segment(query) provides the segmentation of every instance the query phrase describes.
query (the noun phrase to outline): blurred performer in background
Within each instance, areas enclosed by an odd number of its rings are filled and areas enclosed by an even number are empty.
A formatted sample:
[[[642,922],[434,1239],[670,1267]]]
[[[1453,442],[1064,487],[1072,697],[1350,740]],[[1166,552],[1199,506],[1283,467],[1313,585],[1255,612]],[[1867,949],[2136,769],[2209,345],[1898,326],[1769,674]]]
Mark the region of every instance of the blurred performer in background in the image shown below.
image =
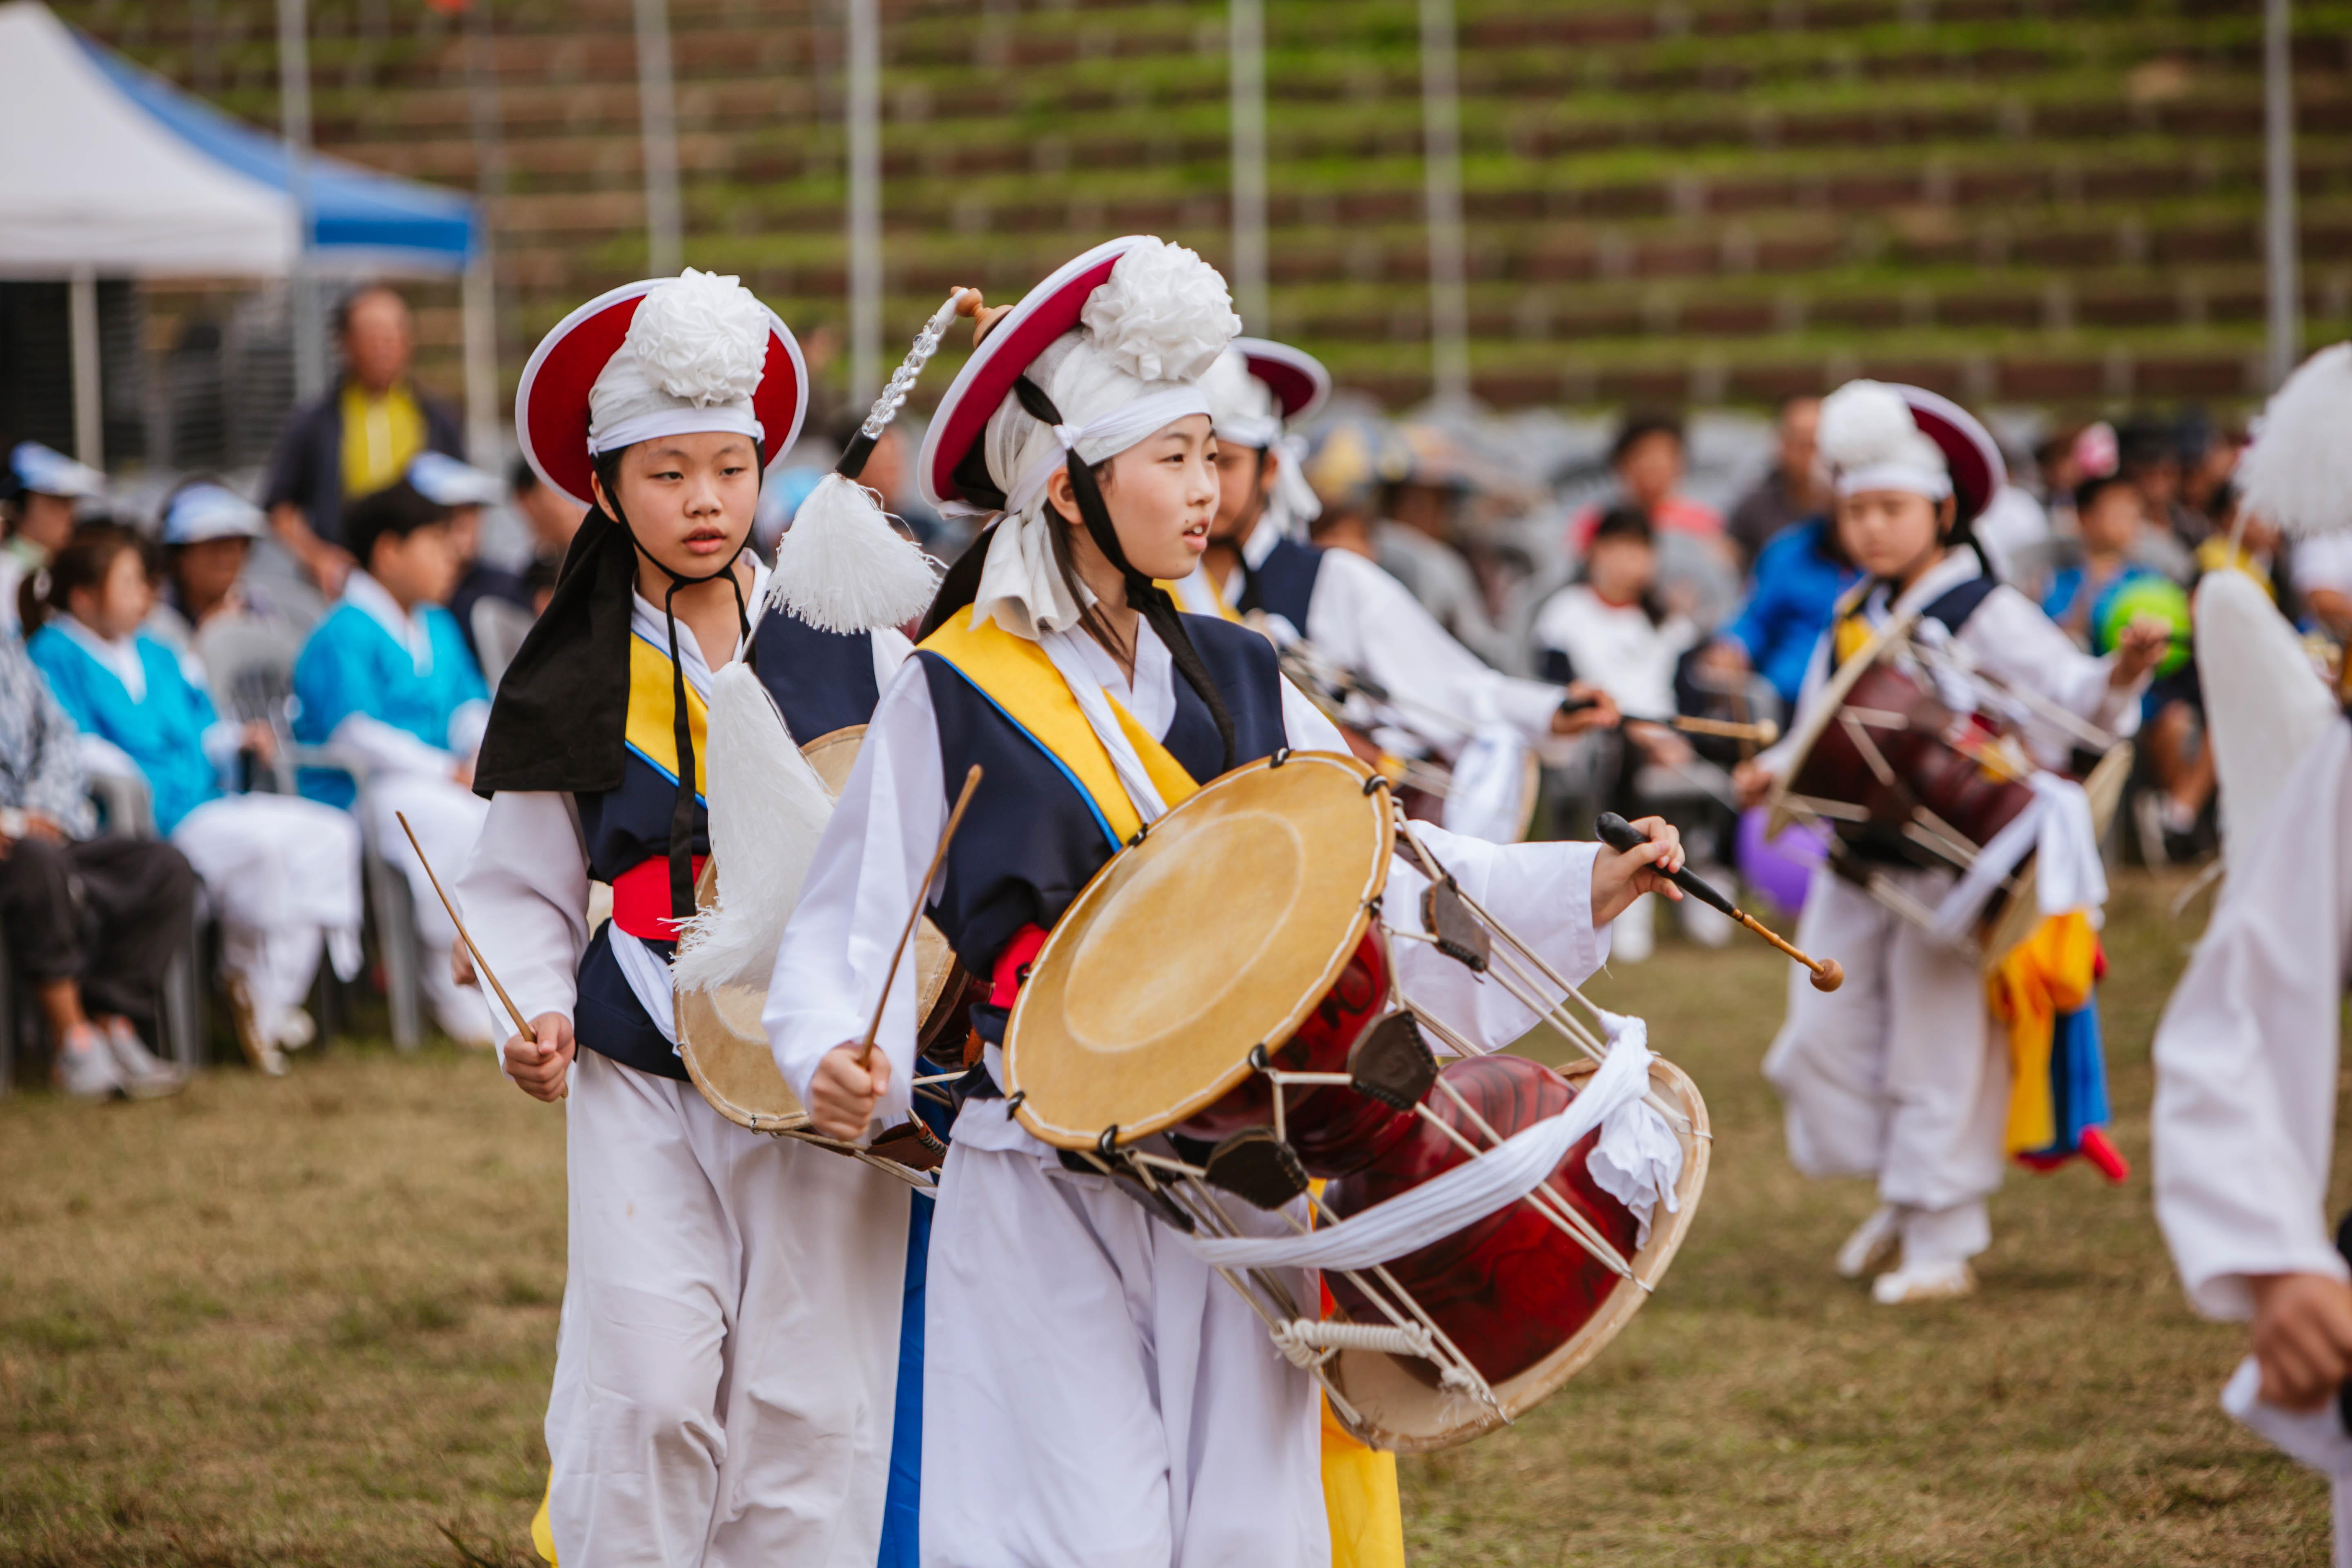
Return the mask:
[[[549,488],[593,500],[560,584],[501,684],[474,777],[489,814],[458,890],[484,957],[534,1026],[505,1040],[503,1068],[527,1093],[566,1103],[569,1243],[562,1318],[548,1420],[547,1548],[562,1565],[768,1563],[858,1568],[911,1563],[914,1499],[891,1496],[912,1195],[905,1184],[835,1152],[737,1126],[698,1093],[677,1053],[669,962],[709,839],[703,785],[713,670],[747,659],[793,734],[811,739],[865,721],[908,646],[895,632],[829,632],[764,603],[770,575],[747,548],[766,451],[789,448],[805,411],[805,370],[784,324],[735,279],[688,270],[682,277],[625,286],[572,312],[542,342],[525,371],[517,413],[524,447]],[[590,933],[587,911],[592,879],[612,886],[612,917]],[[924,592],[930,570],[906,546]]]
[[[1955,884],[1951,873],[1899,864],[1865,868],[1857,849],[1815,871],[1799,927],[1799,946],[1840,957],[1847,983],[1834,994],[1792,984],[1788,1016],[1765,1061],[1765,1073],[1784,1099],[1790,1158],[1809,1176],[1866,1175],[1876,1180],[1880,1204],[1838,1253],[1839,1272],[1856,1279],[1900,1250],[1900,1264],[1874,1281],[1874,1299],[1887,1305],[1969,1294],[1976,1285],[1969,1260],[1990,1245],[1987,1202],[2003,1173],[2011,1079],[2005,1047],[1993,1031],[1979,956],[1887,907],[1853,879],[1880,868],[1918,904],[1934,910]],[[1741,767],[1737,776],[1747,805],[1758,805],[1793,763],[1792,746],[1835,669],[1868,646],[1876,628],[1916,612],[1919,637],[1954,647],[1976,668],[2007,684],[2031,690],[2118,735],[2134,731],[2146,678],[2168,644],[2164,628],[2135,626],[2111,658],[2095,659],[2079,650],[2029,599],[1990,575],[1972,545],[1968,527],[2002,481],[2000,454],[1979,421],[1948,401],[1919,389],[1857,380],[1824,400],[1818,442],[1832,472],[1842,549],[1864,574],[1814,655],[1790,740]],[[2042,768],[2064,763],[2069,747],[2046,736],[2028,738]]]

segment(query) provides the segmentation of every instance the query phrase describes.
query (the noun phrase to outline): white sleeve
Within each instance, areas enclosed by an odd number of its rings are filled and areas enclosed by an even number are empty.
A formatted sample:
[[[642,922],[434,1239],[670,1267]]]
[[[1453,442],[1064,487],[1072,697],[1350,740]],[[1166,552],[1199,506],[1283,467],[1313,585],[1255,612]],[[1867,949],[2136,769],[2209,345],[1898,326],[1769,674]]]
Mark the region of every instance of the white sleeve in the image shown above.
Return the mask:
[[[2162,1018],[2152,1047],[2158,1081],[2151,1112],[2156,1214],[2194,1307],[2210,1316],[2244,1319],[2252,1313],[2247,1276],[2294,1271],[2346,1278],[2326,1207],[2337,1101],[2338,1034],[2352,910],[2352,730],[2338,721],[2295,764],[2255,841],[2237,849],[2219,907]]]
[[[2122,737],[2136,734],[2146,679],[2120,689],[2112,684],[2113,657],[2094,658],[2084,651],[2036,605],[2013,588],[2003,585],[1995,589],[1966,621],[1958,638],[1984,670],[2011,684],[2034,690],[2065,710]]]
[[[1345,550],[1326,550],[1309,604],[1305,637],[1333,659],[1372,679],[1394,696],[1406,727],[1450,753],[1482,722],[1503,722],[1536,742],[1549,739],[1551,719],[1565,695],[1559,686],[1507,676],[1489,666],[1446,631],[1405,585],[1371,561]]]
[[[1475,902],[1509,928],[1570,983],[1580,984],[1601,967],[1608,952],[1608,933],[1593,926],[1591,903],[1593,867],[1600,846],[1590,842],[1552,842],[1498,845],[1447,833],[1432,823],[1414,823],[1412,831]],[[1475,1044],[1491,1049],[1509,1045],[1533,1026],[1535,1016],[1490,978],[1481,977],[1426,942],[1402,941],[1391,948],[1401,984],[1410,997]],[[1428,880],[1401,843],[1381,900],[1384,918],[1401,930],[1427,934],[1421,906]],[[1345,742],[1330,721],[1286,679],[1282,694],[1286,740],[1296,749],[1346,752]],[[1555,988],[1545,985],[1542,994],[1556,1001]]]
[[[235,764],[244,745],[245,729],[244,724],[233,720],[216,720],[201,732],[200,746],[206,760],[223,779],[233,779]]]
[[[527,1019],[550,1012],[570,1016],[576,1002],[578,963],[589,936],[586,917],[590,876],[574,803],[568,794],[551,792],[500,792],[492,795],[470,862],[451,890],[482,956]],[[512,1027],[485,984],[500,1030]]]
[[[357,763],[366,773],[429,774],[444,778],[453,776],[457,760],[449,752],[424,742],[404,731],[366,714],[355,712],[346,716],[329,736],[329,748]]]
[[[863,1039],[909,911],[919,895],[936,898],[919,886],[948,816],[936,721],[921,661],[908,658],[887,687],[866,731],[855,765],[814,855],[798,902],[779,948],[761,1017],[781,1073],[803,1103],[819,1061],[836,1046]],[[877,1114],[886,1125],[907,1118],[918,1028],[915,964],[910,954],[898,968],[877,1039],[893,1068],[890,1089]]]

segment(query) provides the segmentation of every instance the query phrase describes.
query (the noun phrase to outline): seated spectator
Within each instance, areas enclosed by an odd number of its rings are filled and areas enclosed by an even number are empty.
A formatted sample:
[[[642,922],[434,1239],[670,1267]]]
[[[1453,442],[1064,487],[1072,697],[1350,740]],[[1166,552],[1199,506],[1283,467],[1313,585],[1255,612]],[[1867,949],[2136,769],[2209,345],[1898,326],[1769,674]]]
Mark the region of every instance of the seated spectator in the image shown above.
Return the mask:
[[[479,668],[485,661],[475,622],[475,606],[486,599],[496,599],[530,614],[533,607],[520,574],[482,561],[480,554],[482,510],[503,499],[499,482],[490,475],[447,456],[428,451],[413,461],[406,476],[407,483],[427,500],[448,510],[452,542],[460,563],[460,573],[446,605]]]
[[[2282,531],[2265,519],[2244,510],[2242,496],[2232,482],[2225,481],[2206,497],[2216,530],[2195,552],[2198,581],[2214,571],[2238,571],[2255,581],[2274,604],[2281,602],[2281,581],[2284,568]]]
[[[541,481],[527,458],[517,456],[507,476],[512,502],[532,536],[535,563],[545,563],[547,581],[551,584],[585,516],[584,510]]]
[[[255,542],[266,535],[268,522],[258,508],[223,485],[206,479],[182,484],[164,502],[160,532],[163,580],[145,631],[175,652],[190,653],[199,634],[211,624],[264,613],[241,581]]]
[[[1702,762],[1683,733],[1652,720],[1670,718],[1677,712],[1675,681],[1678,663],[1701,639],[1689,619],[1669,614],[1657,596],[1658,555],[1648,517],[1634,507],[1618,507],[1601,515],[1584,559],[1580,579],[1552,595],[1537,614],[1534,628],[1542,679],[1563,685],[1580,680],[1602,689],[1623,714],[1622,763],[1610,804],[1622,811],[1695,816],[1711,828],[1727,827],[1706,799],[1709,788],[1722,788],[1717,769]],[[1642,903],[1619,926],[1617,955],[1636,962],[1650,951],[1649,905]],[[1686,931],[1710,946],[1730,939],[1727,917],[1690,899],[1706,915],[1683,914]],[[1686,831],[1689,857],[1701,876],[1712,877],[1716,835]]]
[[[1460,546],[1461,515],[1473,492],[1467,472],[1449,445],[1433,432],[1422,431],[1410,446],[1405,471],[1384,484],[1379,517],[1370,529],[1376,562],[1404,585],[1448,634],[1492,667],[1508,669],[1514,651],[1495,625],[1475,572]]]
[[[415,456],[428,449],[463,458],[460,426],[447,408],[416,390],[409,375],[414,349],[413,324],[405,300],[390,288],[371,285],[355,291],[336,309],[334,327],[346,369],[339,385],[323,398],[294,413],[281,438],[264,488],[264,505],[278,541],[320,592],[332,598],[357,558],[344,523],[344,510],[356,500],[401,479]]]
[[[71,537],[78,504],[104,499],[105,479],[96,471],[39,443],[22,442],[12,449],[6,469],[0,471],[0,522],[5,525],[5,540],[0,540],[0,637],[16,637],[21,625],[26,580],[39,571]]]
[[[2043,612],[2084,647],[2092,642],[2092,615],[2101,597],[2126,577],[2151,573],[2140,549],[2147,533],[2147,510],[2142,490],[2119,473],[2084,480],[2074,497],[2080,559],[2055,571],[2042,603]]]
[[[1829,490],[1817,468],[1816,444],[1821,402],[1818,396],[1803,395],[1786,399],[1780,410],[1776,428],[1778,446],[1774,464],[1759,483],[1736,505],[1727,521],[1727,533],[1739,551],[1741,571],[1749,571],[1767,544],[1786,529],[1825,513]]]
[[[1687,468],[1683,422],[1677,415],[1653,411],[1628,414],[1612,447],[1610,460],[1621,493],[1620,503],[1641,510],[1657,533],[1687,534],[1703,541],[1727,563],[1736,555],[1727,536],[1723,517],[1712,509],[1677,493]],[[1591,543],[1603,511],[1597,503],[1587,508],[1570,523],[1570,552],[1580,559]]]
[[[306,642],[294,668],[295,737],[307,745],[330,747],[344,769],[304,768],[299,774],[303,794],[337,806],[364,805],[363,831],[381,855],[406,876],[428,960],[420,966],[427,997],[442,1030],[461,1043],[491,1044],[490,1022],[477,995],[458,986],[446,961],[457,932],[396,817],[404,815],[436,871],[452,883],[468,860],[487,807],[471,794],[472,760],[488,716],[487,689],[446,604],[460,567],[447,509],[436,506],[404,479],[359,501],[347,516],[347,534],[360,564],[349,576],[341,600]],[[352,776],[366,783],[363,802]]]
[[[182,1086],[180,1072],[154,1058],[140,1038],[140,1026],[155,1028],[164,972],[192,936],[196,879],[185,858],[169,844],[117,835],[99,839],[74,726],[16,637],[0,637],[0,933],[5,933],[10,962],[32,989],[55,1048],[54,1081],[62,1091],[82,1100],[169,1093]]]
[[[268,723],[221,721],[201,681],[190,678],[179,657],[140,630],[152,598],[135,536],[113,524],[84,527],[49,568],[47,621],[29,641],[29,652],[56,695],[107,771],[134,772],[150,788],[157,830],[185,856],[204,885],[222,931],[222,977],[241,1047],[255,1068],[274,1076],[285,1072],[284,1052],[310,1044],[316,1027],[303,1008],[324,947],[345,979],[358,973],[361,911],[358,835],[348,815],[291,795],[225,794],[223,784],[247,752],[265,765],[274,758],[277,738]]]
[[[1748,600],[1737,617],[1700,657],[1705,667],[1719,679],[1731,679],[1751,669],[1763,676],[1778,694],[1785,712],[1793,712],[1814,650],[1833,620],[1836,602],[1860,574],[1844,558],[1834,528],[1822,516],[1781,532],[1759,553]]]

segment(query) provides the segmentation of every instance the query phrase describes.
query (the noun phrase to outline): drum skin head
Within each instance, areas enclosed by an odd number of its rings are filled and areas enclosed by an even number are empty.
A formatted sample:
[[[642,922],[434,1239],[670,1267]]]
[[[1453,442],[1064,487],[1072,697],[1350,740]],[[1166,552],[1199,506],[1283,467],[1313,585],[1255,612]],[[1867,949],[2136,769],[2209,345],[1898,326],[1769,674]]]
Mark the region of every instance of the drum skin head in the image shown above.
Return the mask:
[[[673,999],[680,1058],[697,1089],[720,1115],[752,1131],[786,1133],[807,1127],[810,1119],[778,1071],[761,1021],[766,992],[758,986],[727,985],[706,991],[676,990]],[[955,959],[944,937],[926,920],[919,927],[915,946],[919,1017],[928,1019],[949,984]],[[823,736],[803,747],[803,753],[829,790],[837,795],[855,761],[866,726],[851,726]],[[697,907],[708,910],[717,900],[716,857],[706,864],[697,886]]]
[[[1892,618],[1875,632],[1866,645],[1833,671],[1801,723],[1784,742],[1790,761],[1785,773],[1774,783],[1768,798],[1767,837],[1775,838],[1798,819],[1798,809],[1788,803],[1791,784],[1803,770],[1806,760],[1823,731],[1835,720],[1853,685],[1899,640],[1906,637],[1918,615],[1915,610]]]
[[[1649,1292],[1621,1279],[1599,1311],[1543,1360],[1493,1389],[1503,1409],[1498,1413],[1471,1394],[1430,1387],[1383,1352],[1342,1351],[1328,1365],[1333,1383],[1357,1413],[1349,1422],[1334,1404],[1331,1414],[1354,1436],[1374,1448],[1406,1454],[1439,1450],[1471,1440],[1524,1414],[1559,1389],[1612,1342],[1648,1298]],[[1675,1129],[1685,1159],[1674,1212],[1655,1211],[1650,1237],[1631,1260],[1636,1277],[1655,1288],[1686,1235],[1704,1191],[1711,1146],[1707,1111],[1696,1088],[1680,1069],[1661,1058],[1652,1062],[1652,1091],[1689,1118],[1690,1127]],[[1580,1089],[1598,1068],[1588,1060],[1559,1069]]]
[[[1163,1131],[1208,1108],[1249,1074],[1253,1048],[1283,1042],[1337,980],[1362,939],[1387,874],[1393,837],[1386,790],[1365,791],[1372,773],[1351,756],[1298,752],[1278,764],[1255,763],[1216,780],[1153,824],[1143,840],[1114,856],[1080,893],[1039,952],[1005,1030],[1006,1095],[1021,1095],[1015,1117],[1032,1134],[1058,1148],[1090,1149],[1115,1125],[1121,1144]]]

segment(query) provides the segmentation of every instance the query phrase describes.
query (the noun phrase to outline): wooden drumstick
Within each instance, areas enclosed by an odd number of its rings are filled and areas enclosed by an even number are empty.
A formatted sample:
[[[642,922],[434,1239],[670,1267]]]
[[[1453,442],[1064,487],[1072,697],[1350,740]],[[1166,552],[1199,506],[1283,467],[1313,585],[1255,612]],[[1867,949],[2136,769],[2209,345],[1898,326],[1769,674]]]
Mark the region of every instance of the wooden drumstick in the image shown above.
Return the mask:
[[[1769,719],[1748,722],[1686,716],[1657,717],[1621,712],[1621,722],[1651,724],[1688,733],[1727,738],[1769,747],[1780,738],[1779,724]],[[1599,705],[1600,699],[1593,696],[1577,696],[1565,699],[1559,705],[1560,712],[1572,713],[1587,710]]]
[[[1683,890],[1724,913],[1810,971],[1812,987],[1825,993],[1836,991],[1843,981],[1843,968],[1834,959],[1813,959],[1730,901],[1724,894],[1685,868],[1666,874]],[[1616,813],[1603,813],[1596,823],[1598,837],[1620,853],[1633,850],[1647,841],[1643,833]]]
[[[897,942],[880,996],[859,1052],[858,1066],[866,1070],[898,969],[927,904],[929,889],[937,875],[983,773],[980,764],[971,765],[935,849],[928,869],[918,889],[914,906]]]
[[[453,902],[441,885],[404,813],[394,811],[395,817],[402,827],[482,979],[486,981],[505,1008],[522,1038],[536,1041],[536,1032],[498,980],[467,931]]]

